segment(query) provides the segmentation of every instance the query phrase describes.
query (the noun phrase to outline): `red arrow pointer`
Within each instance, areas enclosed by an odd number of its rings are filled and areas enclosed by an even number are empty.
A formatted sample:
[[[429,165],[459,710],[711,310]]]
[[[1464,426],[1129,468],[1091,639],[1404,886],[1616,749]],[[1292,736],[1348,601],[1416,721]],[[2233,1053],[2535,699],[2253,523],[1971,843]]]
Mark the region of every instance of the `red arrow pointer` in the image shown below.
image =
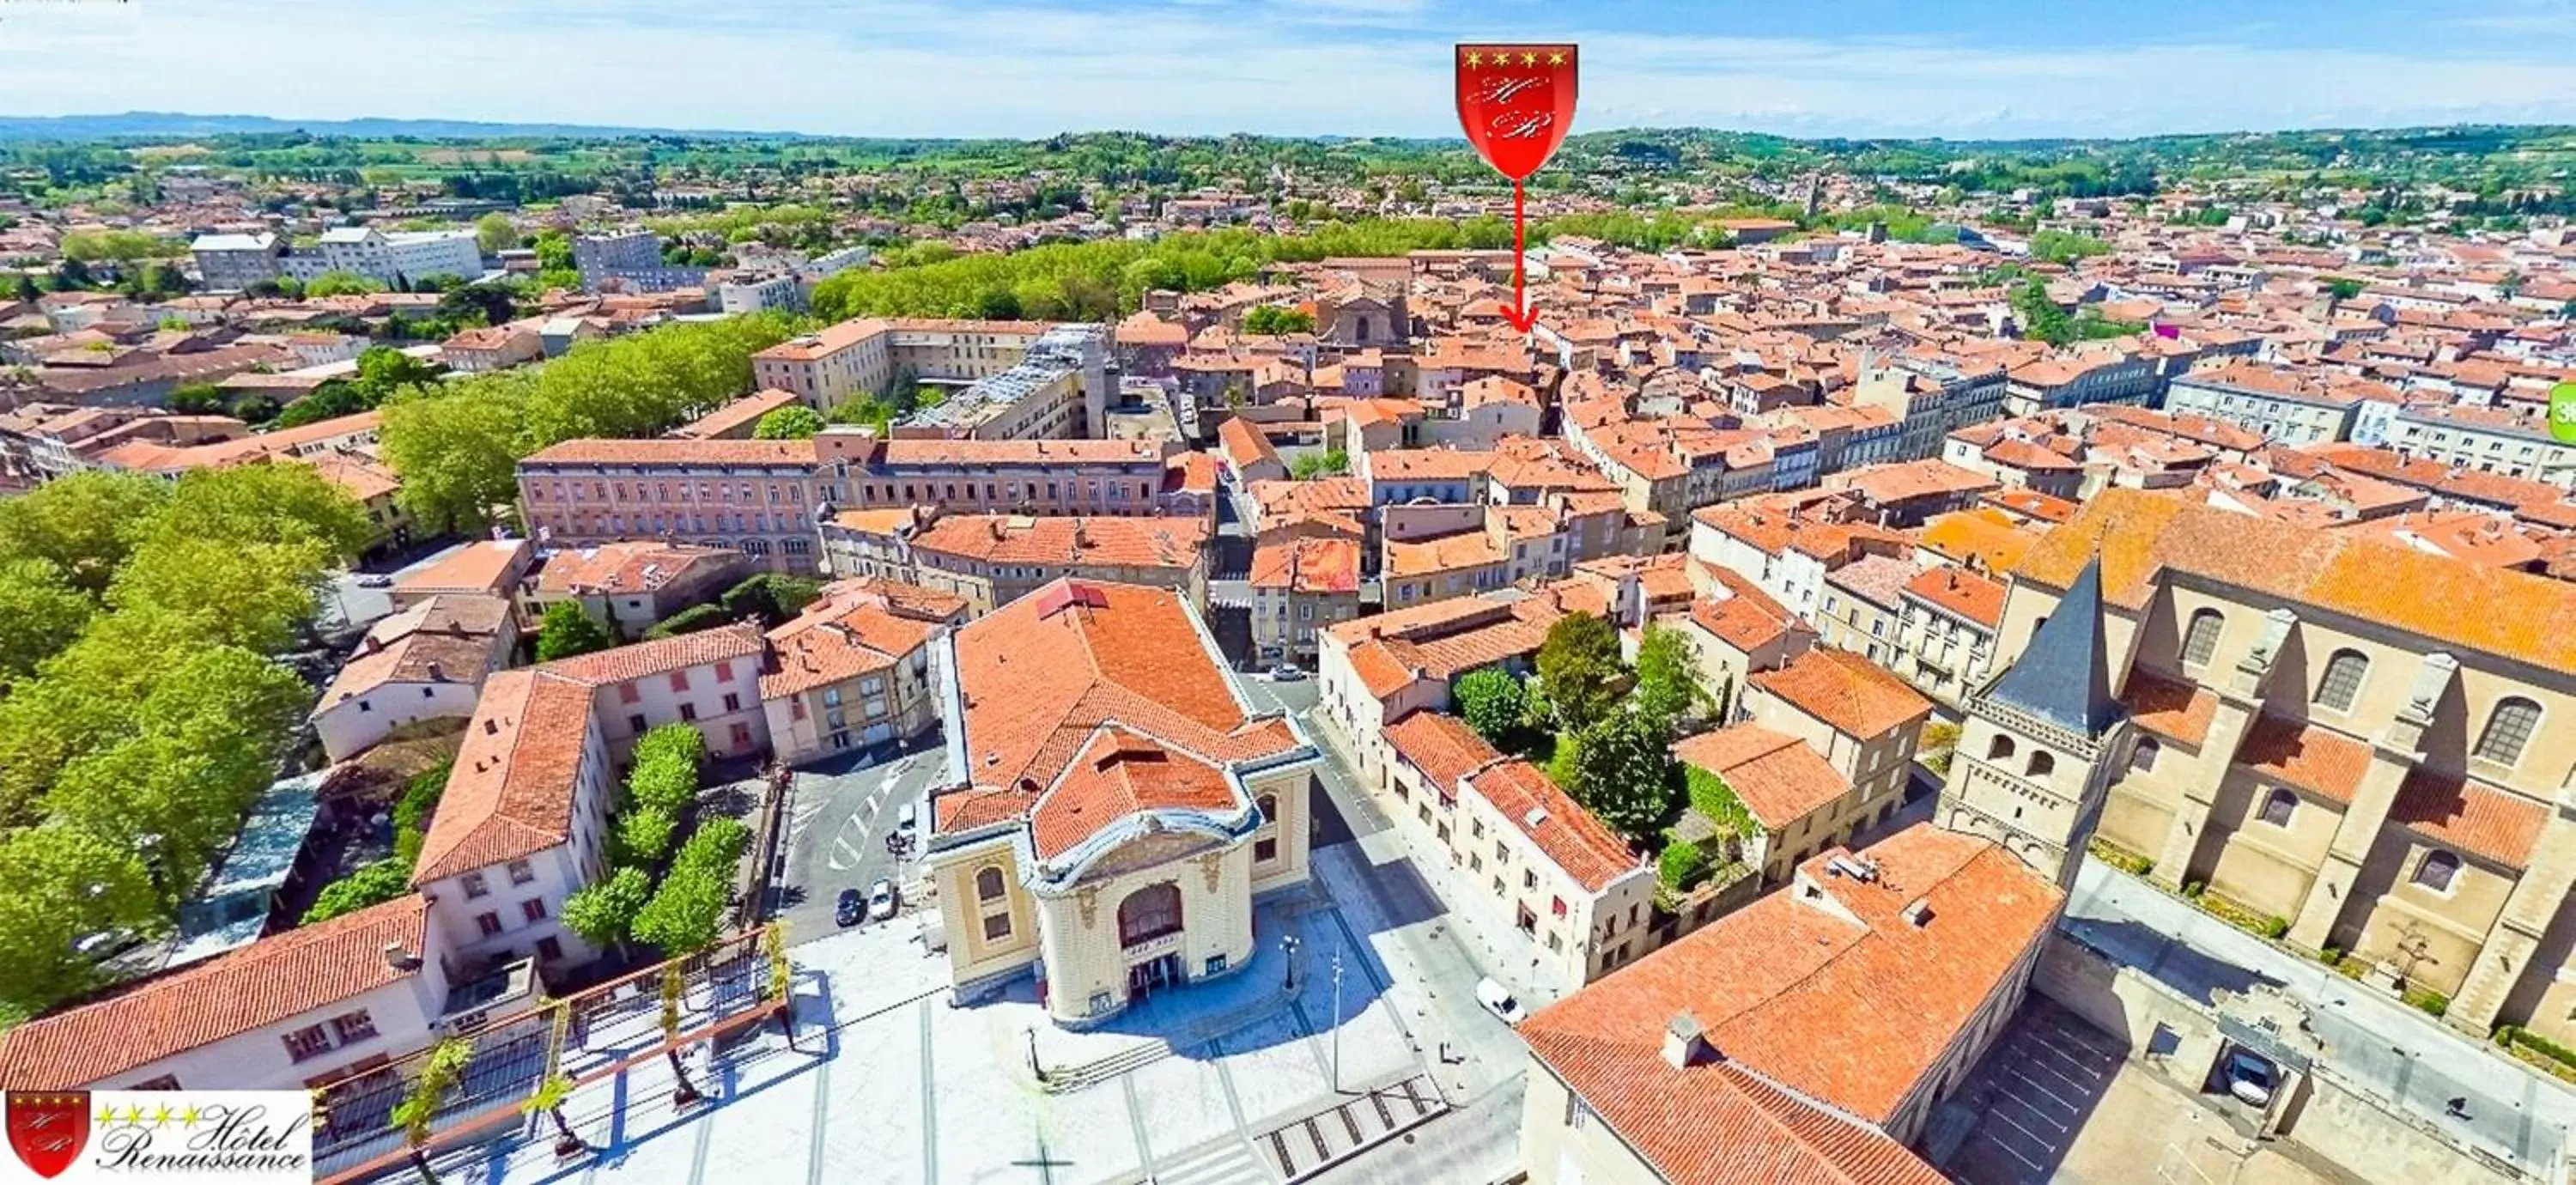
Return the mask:
[[[1577,99],[1577,47],[1571,44],[1528,45],[1458,44],[1455,59],[1457,107],[1463,131],[1482,159],[1514,182],[1514,303],[1504,316],[1516,329],[1527,334],[1535,324],[1536,312],[1527,307],[1524,181],[1550,158],[1568,132]]]

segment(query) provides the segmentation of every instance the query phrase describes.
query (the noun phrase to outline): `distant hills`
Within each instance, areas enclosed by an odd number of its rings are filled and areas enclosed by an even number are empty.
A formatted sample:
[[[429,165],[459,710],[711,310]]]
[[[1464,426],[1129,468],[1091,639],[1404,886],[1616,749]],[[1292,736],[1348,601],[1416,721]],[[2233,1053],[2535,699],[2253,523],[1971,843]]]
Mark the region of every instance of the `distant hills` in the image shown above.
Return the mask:
[[[0,141],[83,141],[122,138],[164,139],[235,134],[281,134],[300,131],[317,136],[364,138],[481,139],[528,137],[608,138],[654,136],[681,136],[699,139],[804,139],[800,133],[627,127],[549,123],[513,123],[452,120],[367,118],[344,120],[285,119],[250,115],[214,115],[136,111],[123,113],[42,117],[0,116]]]

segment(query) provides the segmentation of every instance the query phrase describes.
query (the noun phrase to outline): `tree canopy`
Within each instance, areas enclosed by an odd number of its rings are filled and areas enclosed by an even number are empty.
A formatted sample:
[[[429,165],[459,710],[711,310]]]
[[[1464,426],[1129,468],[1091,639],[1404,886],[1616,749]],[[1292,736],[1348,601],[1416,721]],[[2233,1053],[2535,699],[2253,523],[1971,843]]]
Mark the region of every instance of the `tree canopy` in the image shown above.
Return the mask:
[[[1626,693],[1629,675],[1622,661],[1618,634],[1605,618],[1576,611],[1553,623],[1536,657],[1537,671],[1548,705],[1561,730],[1579,733],[1609,713]]]
[[[1605,825],[1637,845],[1651,842],[1673,813],[1676,804],[1674,762],[1668,749],[1672,738],[1664,725],[1637,711],[1614,710],[1577,732],[1566,791]]]
[[[1530,707],[1528,695],[1520,680],[1498,667],[1485,667],[1468,673],[1457,680],[1452,689],[1452,699],[1458,705],[1461,718],[1484,739],[1498,749],[1512,748],[1526,723]]]
[[[825,425],[822,415],[811,408],[800,405],[791,405],[778,408],[764,414],[755,426],[754,435],[755,439],[806,439],[818,434]]]
[[[615,644],[607,629],[576,600],[568,599],[549,604],[543,612],[535,652],[538,661],[544,662],[607,649]]]

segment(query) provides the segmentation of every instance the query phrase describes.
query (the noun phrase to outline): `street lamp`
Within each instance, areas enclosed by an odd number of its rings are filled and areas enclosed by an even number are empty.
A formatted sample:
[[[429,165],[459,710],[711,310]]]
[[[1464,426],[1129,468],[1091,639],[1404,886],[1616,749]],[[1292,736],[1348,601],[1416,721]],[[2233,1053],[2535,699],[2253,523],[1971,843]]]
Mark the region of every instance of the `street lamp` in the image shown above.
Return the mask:
[[[1299,938],[1294,934],[1283,936],[1282,945],[1286,968],[1283,991],[1294,991],[1299,945]]]
[[[1341,954],[1338,945],[1334,952],[1332,968],[1333,986],[1331,1065],[1331,1090],[1339,1092],[1339,1044],[1343,1026],[1339,1013],[1340,996],[1342,980]]]

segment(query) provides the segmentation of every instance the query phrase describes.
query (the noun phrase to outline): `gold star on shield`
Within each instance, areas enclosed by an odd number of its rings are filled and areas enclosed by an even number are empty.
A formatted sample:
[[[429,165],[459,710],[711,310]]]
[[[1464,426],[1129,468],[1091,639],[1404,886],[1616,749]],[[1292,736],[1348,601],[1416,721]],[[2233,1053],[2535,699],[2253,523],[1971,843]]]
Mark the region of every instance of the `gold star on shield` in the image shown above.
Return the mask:
[[[1466,63],[1470,69],[1480,68],[1484,62],[1481,53],[1471,51],[1466,56]]]
[[[1533,53],[1525,52],[1520,55],[1522,66],[1535,66],[1537,63],[1537,56]]]
[[[1561,66],[1565,64],[1567,60],[1565,55],[1561,52],[1554,52],[1549,55],[1549,64],[1552,66]]]

